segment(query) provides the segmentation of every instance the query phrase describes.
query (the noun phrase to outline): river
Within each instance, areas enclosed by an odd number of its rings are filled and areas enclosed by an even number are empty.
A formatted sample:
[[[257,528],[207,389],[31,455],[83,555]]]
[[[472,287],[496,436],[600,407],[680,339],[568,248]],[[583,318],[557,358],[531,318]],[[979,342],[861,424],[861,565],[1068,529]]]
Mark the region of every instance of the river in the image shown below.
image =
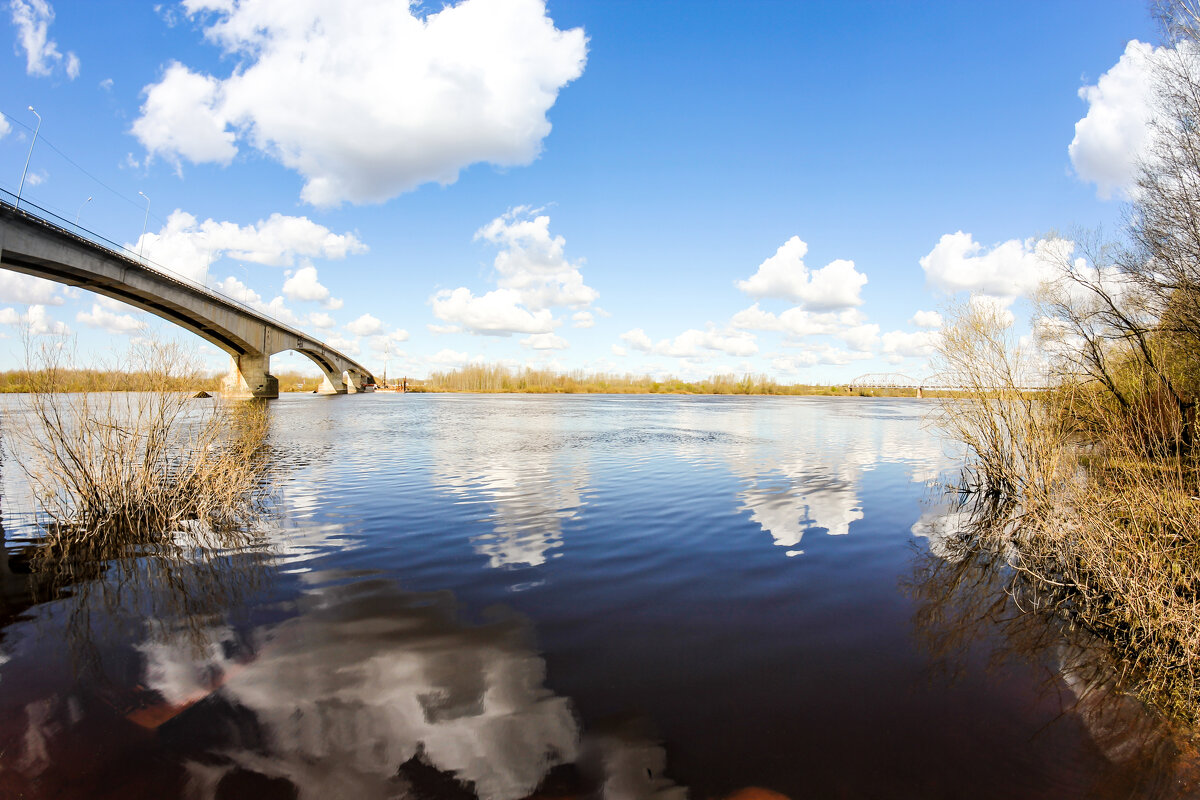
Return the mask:
[[[1106,798],[1187,796],[1186,759],[1136,703],[1096,689],[1091,650],[1013,607],[996,572],[955,552],[951,535],[964,516],[932,485],[954,475],[958,456],[922,419],[928,406],[920,400],[857,398],[375,394],[338,397],[287,395],[271,404],[271,445],[277,454],[270,501],[255,525],[256,542],[200,564],[130,570],[113,565],[31,598],[28,555],[40,536],[10,451],[3,467],[4,556],[0,560],[0,797],[485,798],[565,797],[600,788],[607,798],[724,798],[753,786],[793,798]]]

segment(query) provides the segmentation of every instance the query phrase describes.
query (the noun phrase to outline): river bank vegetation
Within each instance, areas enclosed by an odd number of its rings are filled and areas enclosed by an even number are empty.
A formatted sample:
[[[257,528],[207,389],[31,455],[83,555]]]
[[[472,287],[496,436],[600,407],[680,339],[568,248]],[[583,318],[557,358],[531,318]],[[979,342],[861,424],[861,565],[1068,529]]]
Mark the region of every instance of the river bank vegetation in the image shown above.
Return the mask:
[[[876,396],[917,397],[917,388],[859,387],[844,385],[781,384],[764,375],[748,375],[722,374],[695,381],[687,381],[672,377],[658,378],[625,374],[587,373],[579,370],[565,373],[527,368],[513,369],[498,365],[467,365],[451,372],[434,372],[424,381],[409,381],[409,391],[428,392],[515,393],[595,393],[642,394],[755,395]]]
[[[204,601],[204,593],[186,589],[180,564],[188,564],[189,581],[218,578],[225,554],[259,546],[255,522],[261,515],[270,492],[268,476],[275,461],[268,447],[270,417],[266,404],[256,401],[232,403],[194,397],[194,388],[202,375],[188,354],[175,344],[144,341],[134,345],[125,362],[138,368],[95,373],[67,368],[67,349],[55,341],[29,345],[28,388],[4,415],[4,446],[21,472],[27,490],[9,497],[11,506],[31,501],[43,534],[22,557],[29,565],[31,591],[55,596],[63,586],[75,593],[99,591],[104,602],[117,603],[124,586],[135,592],[152,583],[176,587],[170,600],[191,608]],[[119,374],[129,391],[110,391],[109,378]],[[96,380],[79,383],[80,375],[94,375]],[[80,601],[71,607],[82,612],[88,605]],[[71,626],[87,626],[85,620],[71,620]]]
[[[1023,611],[1042,610],[1109,643],[1120,687],[1177,719],[1200,724],[1200,447],[1196,432],[1200,384],[1200,134],[1193,120],[1200,118],[1200,15],[1194,2],[1181,0],[1159,9],[1167,43],[1156,63],[1157,104],[1150,157],[1143,161],[1121,241],[1084,243],[1082,259],[1067,246],[1058,247],[1037,304],[1036,342],[1016,338],[1001,308],[979,301],[960,307],[946,327],[937,360],[941,379],[966,388],[961,398],[941,404],[939,423],[968,449],[970,458],[958,489],[971,499],[972,520],[955,535],[962,553],[983,549],[1000,554],[1009,579],[1005,589]],[[1034,395],[1022,389],[1033,381],[1053,386]]]

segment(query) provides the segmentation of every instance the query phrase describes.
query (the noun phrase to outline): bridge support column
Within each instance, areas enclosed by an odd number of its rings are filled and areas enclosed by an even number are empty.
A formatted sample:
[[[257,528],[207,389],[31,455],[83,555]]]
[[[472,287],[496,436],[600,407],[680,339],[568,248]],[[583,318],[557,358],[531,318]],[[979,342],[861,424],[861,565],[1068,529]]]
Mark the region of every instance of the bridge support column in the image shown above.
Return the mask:
[[[279,386],[278,379],[269,373],[269,355],[241,355],[232,358],[231,370],[222,381],[222,396],[232,399],[273,399],[279,397]]]
[[[317,391],[320,394],[343,394],[347,393],[347,388],[340,375],[334,375],[333,373],[325,372],[322,384]]]
[[[345,384],[347,393],[358,393],[363,391],[364,380],[361,375],[353,371],[347,371],[344,375]]]

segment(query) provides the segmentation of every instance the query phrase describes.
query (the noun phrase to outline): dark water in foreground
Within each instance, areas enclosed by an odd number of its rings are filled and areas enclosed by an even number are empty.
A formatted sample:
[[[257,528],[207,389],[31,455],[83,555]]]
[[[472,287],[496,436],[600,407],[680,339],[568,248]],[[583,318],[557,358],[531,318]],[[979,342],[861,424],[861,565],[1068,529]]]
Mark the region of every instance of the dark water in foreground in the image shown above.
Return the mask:
[[[992,573],[975,567],[945,543],[960,517],[931,499],[925,484],[955,463],[935,434],[921,425],[922,401],[875,399],[374,395],[342,397],[287,396],[272,405],[272,438],[282,461],[274,510],[259,523],[266,546],[230,553],[206,567],[143,572],[133,579],[115,567],[44,602],[31,603],[22,555],[35,535],[10,462],[4,469],[6,557],[0,560],[0,797],[391,798],[465,797],[463,783],[488,800],[567,796],[598,789],[607,797],[717,798],[754,785],[797,798],[1022,798],[1187,796],[1180,760],[1133,704],[1086,690],[1089,652],[1045,627],[1021,620]]]

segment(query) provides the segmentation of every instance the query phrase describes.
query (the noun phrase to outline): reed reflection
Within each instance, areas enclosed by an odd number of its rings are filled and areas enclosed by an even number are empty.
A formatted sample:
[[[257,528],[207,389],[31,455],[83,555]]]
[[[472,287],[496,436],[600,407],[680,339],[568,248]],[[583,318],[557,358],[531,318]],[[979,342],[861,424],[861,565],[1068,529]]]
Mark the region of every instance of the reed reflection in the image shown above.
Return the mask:
[[[246,403],[227,409],[224,417],[228,424],[219,437],[202,441],[212,466],[236,464],[222,483],[225,495],[197,510],[159,506],[137,514],[41,515],[42,527],[18,547],[5,547],[0,570],[6,614],[14,615],[24,608],[54,600],[66,611],[62,632],[84,664],[94,660],[92,641],[97,614],[107,619],[127,617],[133,609],[140,619],[183,620],[198,625],[240,602],[263,585],[269,570],[265,525],[271,514],[272,482],[277,472],[270,442],[271,417],[265,403]],[[162,480],[175,480],[169,472]]]
[[[1064,712],[1058,721],[1077,719],[1112,768],[1106,774],[1094,775],[1095,796],[1191,797],[1200,786],[1200,755],[1184,736],[1129,693],[1106,645],[1071,622],[1070,609],[1048,603],[1022,571],[1012,550],[993,545],[1012,536],[997,536],[997,526],[1011,532],[1019,527],[1019,509],[982,502],[962,502],[940,499],[932,503],[911,530],[915,536],[928,539],[928,547],[918,551],[911,576],[901,585],[917,605],[913,620],[917,639],[950,676],[967,671],[966,655],[981,642],[997,643],[988,656],[994,670],[1012,658],[1044,667],[1047,677],[1042,691],[1058,698]]]

